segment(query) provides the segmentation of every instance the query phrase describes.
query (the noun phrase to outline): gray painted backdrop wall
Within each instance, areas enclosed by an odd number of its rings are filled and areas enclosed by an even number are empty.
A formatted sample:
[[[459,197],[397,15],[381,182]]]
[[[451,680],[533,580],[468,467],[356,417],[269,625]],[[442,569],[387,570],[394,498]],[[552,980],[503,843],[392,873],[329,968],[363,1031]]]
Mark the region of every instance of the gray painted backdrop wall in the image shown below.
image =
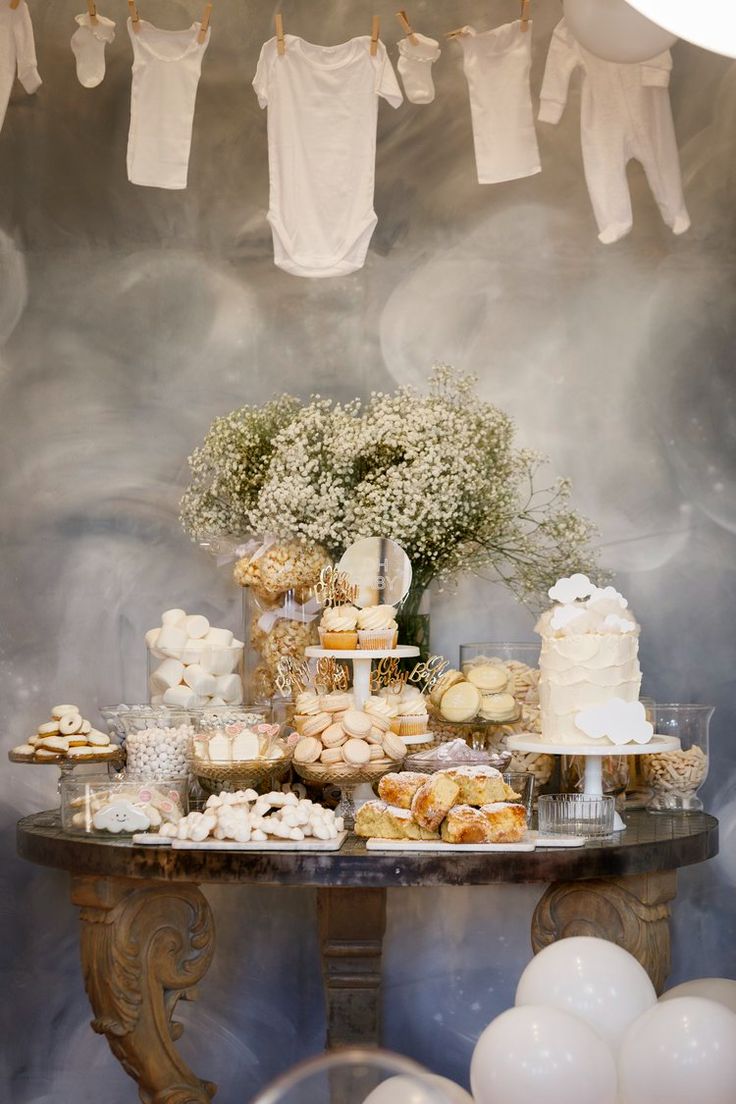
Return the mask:
[[[3,744],[11,748],[42,720],[55,699],[79,701],[89,713],[106,700],[139,699],[144,681],[143,633],[167,606],[183,605],[239,626],[239,594],[179,530],[176,505],[187,474],[185,459],[215,415],[283,389],[346,397],[408,381],[421,384],[434,359],[478,372],[483,393],[517,417],[522,441],[550,453],[555,469],[575,477],[578,503],[600,522],[605,555],[642,622],[646,690],[657,699],[716,703],[709,804],[719,810],[736,797],[736,764],[732,750],[736,525],[734,343],[734,172],[736,72],[728,61],[678,44],[672,96],[693,230],[676,240],[662,224],[638,167],[631,168],[635,231],[616,247],[598,245],[581,168],[576,91],[559,128],[539,126],[543,174],[514,183],[481,187],[475,183],[468,103],[458,48],[448,43],[436,68],[436,103],[380,110],[376,200],[379,222],[364,270],[345,279],[309,282],[274,268],[268,227],[265,119],[250,88],[260,45],[271,33],[273,7],[217,0],[199,94],[188,191],[166,192],[129,186],[125,171],[131,57],[121,0],[100,9],[120,22],[103,86],[91,92],[77,84],[69,42],[78,5],[70,0],[30,0],[44,85],[35,99],[16,90],[0,140],[0,347],[3,579],[1,598]],[[128,1102],[135,1091],[100,1039],[92,1035],[77,962],[77,926],[63,874],[24,865],[13,854],[15,818],[55,803],[53,772],[5,766],[0,777],[2,820],[0,1099],[17,1104]],[[225,1104],[243,1102],[282,1067],[320,1048],[323,1025],[311,894],[227,889],[210,893],[219,926],[219,952],[198,1006],[184,1007],[186,1052],[200,1073],[218,1079]],[[471,1049],[483,1025],[511,1003],[516,977],[529,957],[527,920],[542,887],[497,887],[429,894],[420,890],[391,894],[386,960],[386,1043],[464,1081]],[[675,912],[674,978],[735,973],[736,908],[724,861],[683,873]],[[461,639],[513,639],[532,634],[529,616],[490,585],[472,583],[434,600],[434,645],[453,657]],[[370,30],[371,3],[283,4],[287,30],[330,44]],[[418,28],[435,35],[469,20],[484,29],[517,16],[513,1],[415,2],[410,14]],[[200,14],[195,0],[140,0],[143,15],[162,27],[184,27]],[[561,13],[557,0],[539,0],[535,8],[533,89],[538,90],[549,33]],[[393,6],[383,6],[384,36],[395,58]]]

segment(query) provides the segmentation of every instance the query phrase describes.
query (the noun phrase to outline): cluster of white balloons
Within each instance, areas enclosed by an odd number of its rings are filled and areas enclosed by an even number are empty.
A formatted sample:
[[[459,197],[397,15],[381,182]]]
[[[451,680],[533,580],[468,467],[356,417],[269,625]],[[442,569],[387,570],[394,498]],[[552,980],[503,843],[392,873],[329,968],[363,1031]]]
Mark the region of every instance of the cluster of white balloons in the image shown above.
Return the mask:
[[[690,982],[668,991],[659,1001],[646,971],[633,956],[612,942],[592,937],[574,937],[555,942],[539,953],[524,970],[517,989],[515,1007],[498,1016],[480,1036],[471,1061],[471,1087],[475,1104],[540,1104],[667,1104],[733,1104],[736,1099],[736,980],[706,979]]]

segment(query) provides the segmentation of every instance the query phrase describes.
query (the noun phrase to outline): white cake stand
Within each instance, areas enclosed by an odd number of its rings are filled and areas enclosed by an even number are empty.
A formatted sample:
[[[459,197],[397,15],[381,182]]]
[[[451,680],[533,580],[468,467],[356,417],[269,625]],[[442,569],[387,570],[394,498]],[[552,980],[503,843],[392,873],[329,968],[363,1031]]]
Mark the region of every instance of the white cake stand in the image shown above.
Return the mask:
[[[371,696],[370,679],[373,661],[385,658],[413,658],[420,655],[420,650],[417,646],[400,645],[392,649],[365,649],[345,650],[325,649],[318,646],[310,646],[305,649],[305,655],[309,658],[317,658],[330,657],[351,662],[353,667],[353,692],[357,708],[361,709],[367,698]],[[364,783],[355,787],[350,796],[354,805],[357,807],[376,797],[370,783]],[[426,742],[426,737],[421,738]],[[414,742],[420,742],[415,738]]]
[[[584,758],[583,793],[590,796],[603,796],[602,773],[602,759],[609,756],[632,756],[649,755],[680,750],[680,740],[675,737],[656,735],[646,744],[631,744],[617,745],[596,740],[586,744],[549,743],[543,740],[541,735],[523,734],[508,737],[507,747],[513,751],[562,756],[580,756]],[[614,831],[622,831],[626,829],[625,822],[616,811],[614,817]]]

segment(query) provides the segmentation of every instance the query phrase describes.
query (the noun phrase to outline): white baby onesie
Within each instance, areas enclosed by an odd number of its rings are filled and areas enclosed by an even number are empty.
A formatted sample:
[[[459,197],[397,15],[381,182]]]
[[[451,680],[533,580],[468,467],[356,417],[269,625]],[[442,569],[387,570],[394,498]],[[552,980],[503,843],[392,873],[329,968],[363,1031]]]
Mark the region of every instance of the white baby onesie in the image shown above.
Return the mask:
[[[404,88],[404,92],[408,101],[415,104],[427,104],[435,99],[435,90],[431,72],[432,64],[441,56],[438,41],[413,31],[414,44],[408,36],[398,41],[399,54],[398,69]]]
[[[262,108],[268,107],[268,139],[270,182],[269,222],[272,229],[275,264],[291,274],[308,277],[343,276],[362,267],[377,219],[373,207],[378,99],[380,95],[396,108],[402,103],[402,94],[383,43],[379,42],[375,58],[370,55],[370,38],[364,35],[333,47],[313,45],[296,36],[285,35],[285,53],[279,56],[275,37],[263,45],[253,85]]]
[[[641,163],[663,219],[676,235],[682,233],[691,225],[682,190],[680,166],[668,90],[672,62],[669,50],[643,63],[617,63],[601,60],[577,43],[563,19],[553,32],[542,85],[539,120],[551,123],[559,122],[565,106],[571,74],[579,65],[583,72],[581,103],[581,145],[586,182],[599,231],[599,240],[607,245],[628,234],[632,226],[632,207],[626,172],[627,161],[635,159]]]
[[[16,75],[27,93],[32,94],[38,90],[42,82],[38,72],[32,24],[27,4],[22,0],[16,9],[11,8],[9,2],[5,0],[0,6],[0,129],[3,124],[12,88]]]
[[[464,70],[468,84],[478,180],[480,184],[502,182],[529,176],[541,172],[541,167],[534,123],[529,82],[531,59],[531,29],[522,32],[520,21],[516,21],[479,34],[470,26],[465,27],[457,39],[463,48]]]
[[[128,18],[128,31],[133,47],[134,60],[132,69],[131,114],[127,156],[128,179],[134,184],[171,189],[186,189],[195,103],[203,56],[210,39],[209,27],[203,44],[197,42],[201,24],[195,23],[188,29],[181,31],[162,30],[141,19],[137,33]]]

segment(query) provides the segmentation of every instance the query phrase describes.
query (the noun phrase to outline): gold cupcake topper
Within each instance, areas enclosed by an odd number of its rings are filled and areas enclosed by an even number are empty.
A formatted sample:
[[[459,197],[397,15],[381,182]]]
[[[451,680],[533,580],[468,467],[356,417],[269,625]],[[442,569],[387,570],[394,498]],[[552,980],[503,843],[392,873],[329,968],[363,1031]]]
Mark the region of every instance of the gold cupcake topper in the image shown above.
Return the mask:
[[[421,687],[423,693],[429,693],[443,675],[450,667],[450,662],[440,655],[434,655],[429,657],[427,661],[418,663],[408,675],[408,681]]]
[[[370,687],[373,694],[385,687],[398,687],[394,692],[398,695],[406,684],[408,674],[404,671],[400,671],[400,659],[389,657],[382,657],[372,669],[370,679]]]
[[[318,661],[314,682],[317,689],[328,693],[334,691],[344,691],[348,689],[349,681],[347,667],[332,657],[321,657]]]
[[[304,691],[311,682],[311,674],[308,662],[304,660],[298,660],[288,654],[280,657],[277,665],[276,680],[276,687],[282,695],[288,696],[295,691],[299,693]]]
[[[323,606],[336,606],[346,604],[354,604],[358,594],[358,585],[353,583],[347,572],[341,571],[332,566],[327,566],[322,569],[319,582],[315,587],[315,595]]]

